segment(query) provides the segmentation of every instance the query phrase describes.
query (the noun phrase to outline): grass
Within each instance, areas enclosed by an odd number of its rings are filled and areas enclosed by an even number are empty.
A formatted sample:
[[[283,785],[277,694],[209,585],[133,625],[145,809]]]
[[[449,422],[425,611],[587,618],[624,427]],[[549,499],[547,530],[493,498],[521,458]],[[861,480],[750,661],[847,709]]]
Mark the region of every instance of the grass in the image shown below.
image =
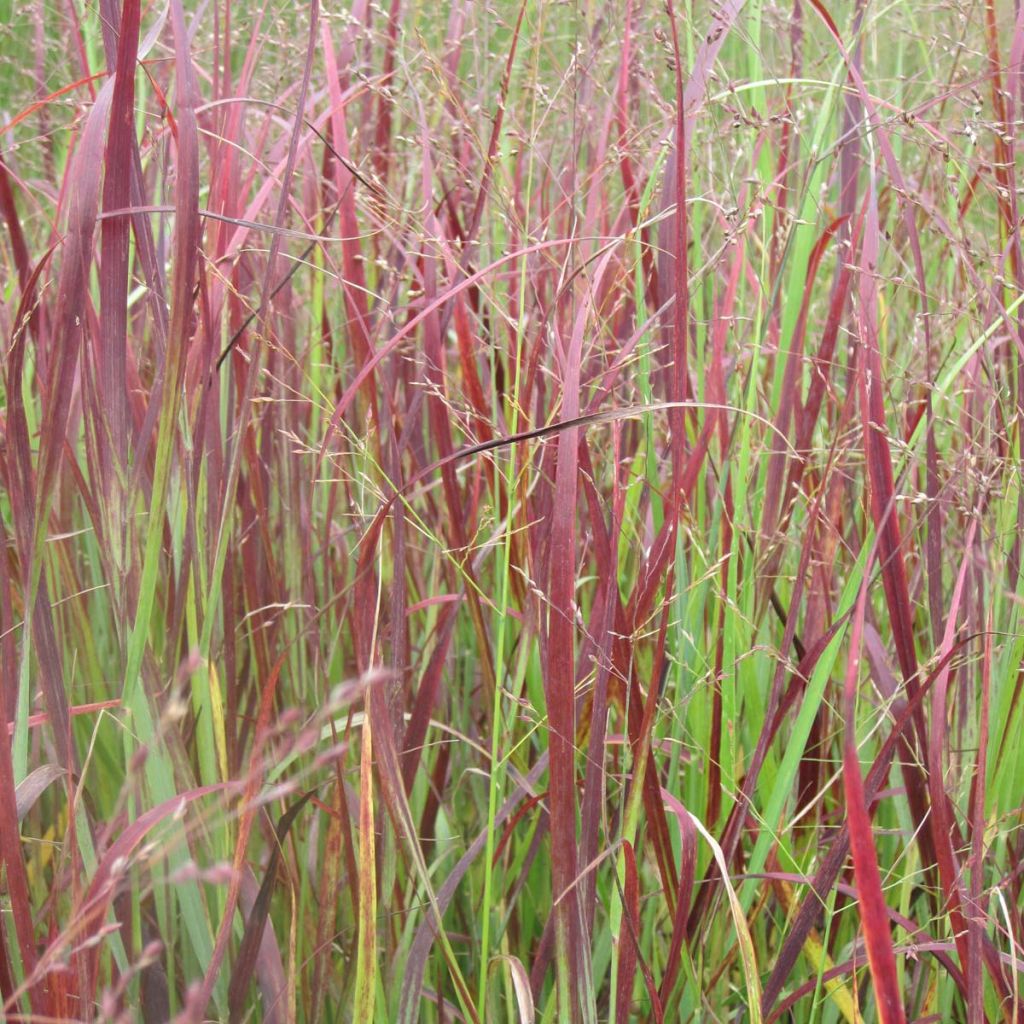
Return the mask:
[[[790,1021],[800,1024],[1022,1021],[1022,805],[1024,284],[1016,153],[1024,101],[1024,16],[1003,0],[883,4],[506,0],[334,5],[0,4],[0,332],[4,337],[0,407],[0,996],[6,1020],[469,1022]]]

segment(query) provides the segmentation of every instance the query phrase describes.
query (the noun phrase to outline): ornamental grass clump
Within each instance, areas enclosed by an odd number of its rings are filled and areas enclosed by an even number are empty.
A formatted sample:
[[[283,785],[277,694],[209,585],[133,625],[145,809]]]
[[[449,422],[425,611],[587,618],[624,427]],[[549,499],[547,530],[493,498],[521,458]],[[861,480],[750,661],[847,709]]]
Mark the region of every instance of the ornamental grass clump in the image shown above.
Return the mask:
[[[534,0],[249,5],[38,2],[0,15],[0,703],[0,999],[6,1020],[469,1022],[790,1021],[799,1024],[1022,1021],[1022,797],[1024,294],[1017,153],[1024,93],[1024,14],[1001,0],[917,4]]]

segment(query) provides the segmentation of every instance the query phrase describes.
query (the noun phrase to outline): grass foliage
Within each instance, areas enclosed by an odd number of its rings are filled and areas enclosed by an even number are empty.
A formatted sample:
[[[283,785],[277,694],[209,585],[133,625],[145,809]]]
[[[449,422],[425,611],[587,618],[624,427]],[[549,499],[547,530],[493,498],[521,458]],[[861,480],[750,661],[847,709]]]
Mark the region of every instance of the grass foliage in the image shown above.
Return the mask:
[[[5,1020],[469,1022],[790,1021],[800,1024],[1024,1021],[1022,986],[1024,283],[1017,150],[1024,110],[1024,6],[1005,0],[719,0],[448,0],[287,4],[33,0],[0,4],[0,890],[0,992]]]

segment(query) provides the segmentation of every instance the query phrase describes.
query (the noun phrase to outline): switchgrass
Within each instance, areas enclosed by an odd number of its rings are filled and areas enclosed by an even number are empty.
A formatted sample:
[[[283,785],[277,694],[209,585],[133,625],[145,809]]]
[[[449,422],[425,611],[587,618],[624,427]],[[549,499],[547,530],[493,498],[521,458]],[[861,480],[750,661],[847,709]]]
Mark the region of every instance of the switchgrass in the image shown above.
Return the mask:
[[[0,887],[0,995],[6,1020],[471,1022],[792,1021],[799,1024],[1024,1021],[1022,879],[1024,271],[1016,155],[1024,100],[1024,8],[999,0],[886,3],[497,0],[374,4],[58,4],[0,5],[0,330],[4,339],[0,415]]]

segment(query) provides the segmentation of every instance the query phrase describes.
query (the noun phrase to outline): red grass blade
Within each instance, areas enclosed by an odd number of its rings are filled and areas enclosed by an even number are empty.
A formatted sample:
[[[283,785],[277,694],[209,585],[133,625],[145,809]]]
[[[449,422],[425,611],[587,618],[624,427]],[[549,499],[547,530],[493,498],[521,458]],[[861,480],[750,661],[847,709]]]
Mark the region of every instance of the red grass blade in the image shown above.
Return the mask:
[[[11,178],[6,163],[0,153],[0,213],[7,225],[12,251],[20,285],[23,291],[31,271],[28,249],[16,207],[11,182]]]
[[[858,754],[855,727],[855,707],[860,661],[860,649],[868,594],[867,574],[859,595],[850,636],[850,652],[844,685],[844,717],[846,721],[843,761],[844,765],[843,780],[847,803],[850,848],[852,852],[862,927],[864,933],[875,998],[881,1024],[905,1024],[906,1019],[898,983],[887,912]]]
[[[626,841],[623,846],[625,866],[625,890],[623,902],[623,915],[617,939],[620,948],[617,983],[617,1004],[615,1008],[615,1024],[625,1024],[632,1019],[633,987],[639,954],[638,938],[640,927],[639,904],[639,884],[635,856],[632,845]]]
[[[548,594],[550,609],[545,640],[546,659],[545,692],[549,734],[552,855],[552,890],[563,895],[555,908],[555,956],[560,1012],[569,1020],[576,1020],[579,1012],[580,984],[588,972],[581,961],[584,956],[581,912],[575,887],[580,865],[577,861],[575,751],[575,647],[574,640],[576,563],[575,550],[579,428],[570,428],[559,433],[549,553]],[[590,309],[583,302],[576,317],[564,360],[563,416],[570,421],[578,416],[583,342]],[[589,287],[596,291],[612,256],[611,251],[600,260]]]
[[[101,222],[100,301],[99,375],[101,404],[109,432],[110,443],[100,446],[101,463],[110,500],[111,528],[120,528],[124,517],[117,495],[115,471],[124,467],[128,449],[127,364],[127,312],[130,222],[126,216],[106,218]],[[133,167],[135,108],[135,76],[141,13],[139,0],[123,0],[119,30],[114,82],[104,164],[103,210],[110,211],[125,208],[131,204],[130,182]],[[122,546],[119,542],[114,549],[115,557],[120,555]]]
[[[56,498],[57,469],[65,454],[66,431],[73,400],[79,356],[88,317],[88,271],[92,258],[92,246],[97,210],[103,136],[114,84],[110,80],[101,89],[91,110],[74,158],[76,168],[69,200],[68,229],[58,287],[56,328],[48,374],[31,529],[33,533],[32,552],[24,552],[28,599],[35,607],[32,619],[44,694],[61,765],[72,769],[75,760],[70,741],[70,719],[59,650],[56,642],[45,582],[42,578],[44,544],[49,527],[50,511]]]

